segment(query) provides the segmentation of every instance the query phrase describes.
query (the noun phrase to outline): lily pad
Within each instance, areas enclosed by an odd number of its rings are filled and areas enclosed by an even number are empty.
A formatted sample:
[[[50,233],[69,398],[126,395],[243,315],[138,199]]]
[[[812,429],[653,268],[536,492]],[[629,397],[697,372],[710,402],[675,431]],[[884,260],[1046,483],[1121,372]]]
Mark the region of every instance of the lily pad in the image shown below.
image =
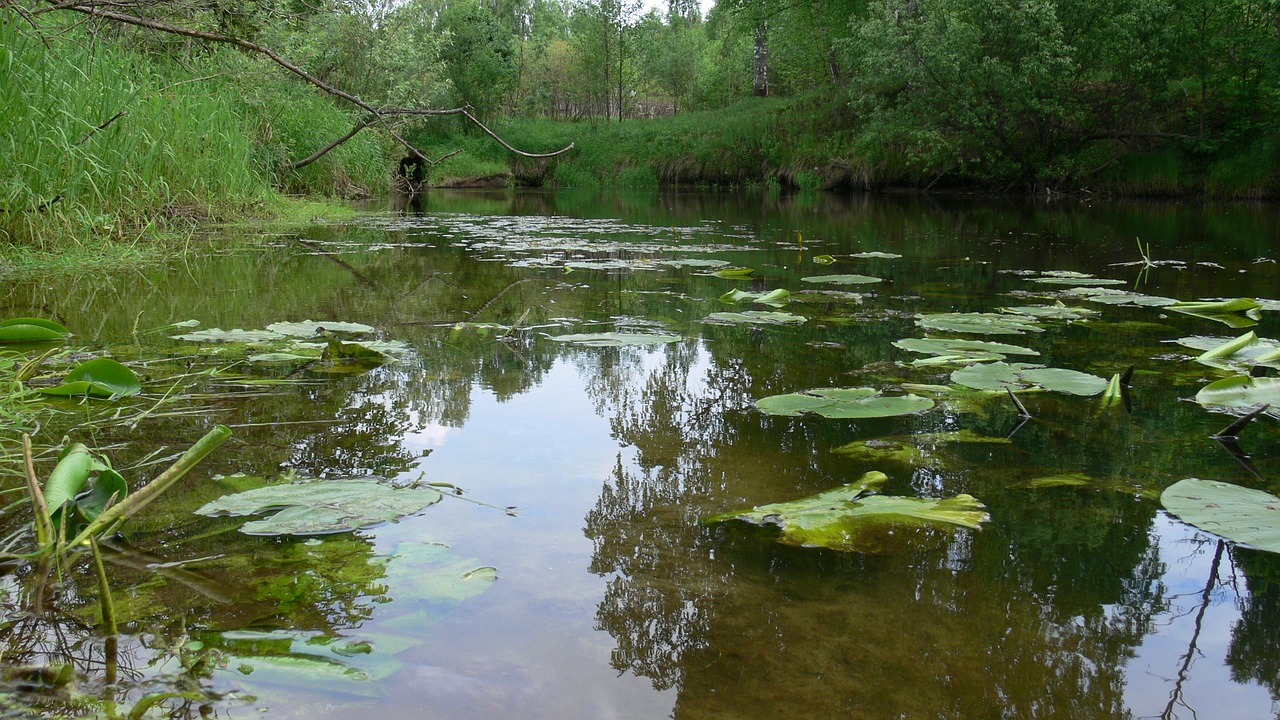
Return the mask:
[[[727,279],[747,279],[751,277],[755,271],[751,268],[732,267],[734,268],[723,268],[710,273],[714,276]]]
[[[806,317],[787,313],[763,311],[746,311],[742,312],[720,312],[712,313],[703,319],[705,323],[726,325],[741,324],[754,324],[777,325],[802,324],[807,321]]]
[[[245,330],[241,329],[225,330],[218,328],[211,329],[171,336],[172,339],[201,343],[265,343],[285,339],[285,335],[267,330]]]
[[[1256,336],[1253,331],[1236,338],[1228,338],[1197,336],[1180,338],[1174,342],[1184,347],[1204,351],[1195,360],[1209,366],[1224,369],[1234,369],[1247,372],[1250,367],[1257,365],[1280,367],[1280,342]]]
[[[873,258],[888,259],[896,259],[904,257],[900,254],[877,251],[868,251],[868,252],[851,253],[851,257],[869,259]]]
[[[1270,552],[1280,552],[1280,498],[1265,492],[1218,481],[1188,478],[1171,485],[1161,495],[1161,502],[1166,510],[1187,523],[1236,543]]]
[[[758,303],[779,306],[784,304],[790,299],[790,292],[780,288],[767,292],[748,292],[736,289],[724,294],[718,299],[722,302],[735,303],[747,300]]]
[[[914,361],[917,365],[940,364],[955,362],[969,362],[1004,359],[1007,355],[1038,356],[1040,352],[1024,347],[996,342],[958,339],[924,338],[906,338],[892,343],[895,347],[912,352],[934,355],[931,359]]]
[[[1060,303],[1053,305],[1029,306],[1017,306],[1000,308],[1004,312],[1044,319],[1053,319],[1073,321],[1099,315],[1099,311],[1083,308],[1069,307]]]
[[[1080,294],[1085,295],[1088,301],[1112,305],[1125,305],[1147,307],[1161,307],[1175,304],[1177,300],[1173,298],[1118,291],[1099,295],[1096,291],[1103,288],[1080,288]]]
[[[1236,330],[1256,325],[1260,319],[1260,303],[1250,298],[1237,298],[1228,300],[1214,301],[1178,302],[1168,306],[1169,309],[1188,315],[1223,323]]]
[[[39,318],[21,317],[0,321],[0,343],[18,343],[50,341],[63,339],[70,334],[67,328],[56,322]]]
[[[802,282],[841,285],[872,284],[882,282],[882,278],[870,276],[853,274],[842,274],[840,275],[830,275],[814,276],[801,278]]]
[[[239,529],[247,535],[318,535],[345,532],[396,520],[440,501],[443,497],[439,491],[426,487],[395,488],[372,479],[348,479],[329,481],[315,480],[310,482],[262,487],[222,497],[199,508],[196,513],[208,516],[247,516],[277,511],[271,517],[246,523]]]
[[[816,255],[811,258],[811,261],[816,264],[823,265],[830,265],[835,263],[836,259],[832,256],[828,254],[822,254],[820,255]]]
[[[1223,379],[1208,384],[1197,393],[1196,400],[1200,405],[1211,408],[1217,407],[1232,410],[1243,410],[1262,404],[1272,405],[1267,414],[1280,418],[1280,378],[1260,377],[1256,378],[1242,375]]]
[[[726,261],[700,258],[687,258],[683,259],[675,259],[655,261],[655,264],[660,265],[674,267],[695,267],[718,268],[728,266],[730,263]]]
[[[1072,370],[1057,368],[1048,368],[1038,365],[1019,363],[992,362],[973,365],[955,371],[950,375],[953,382],[973,389],[986,391],[1021,390],[1037,387],[1047,390],[1082,396],[1096,395],[1105,391],[1108,383],[1104,378]]]
[[[824,547],[837,550],[856,551],[870,549],[876,535],[900,526],[959,527],[977,529],[990,518],[983,504],[965,493],[948,499],[930,499],[872,495],[887,479],[882,472],[869,472],[857,482],[794,501],[758,506],[750,510],[719,514],[706,519],[710,523],[738,520],[755,525],[777,526],[780,530],[779,542],[806,547]]]
[[[1009,314],[983,313],[942,313],[917,316],[916,325],[929,330],[970,334],[993,334],[1020,335],[1029,332],[1041,332],[1045,331],[1032,319]]]
[[[656,333],[630,333],[604,332],[604,333],[548,335],[551,340],[585,346],[600,347],[639,346],[659,345],[678,341],[682,339],[679,335]]]
[[[760,410],[771,415],[796,417],[807,414],[813,414],[828,418],[848,419],[859,418],[889,417],[920,413],[931,409],[934,405],[933,400],[912,394],[901,396],[887,396],[872,388],[818,388],[797,393],[778,395],[762,398],[755,403]]]
[[[129,368],[110,358],[97,358],[83,363],[71,371],[63,380],[63,384],[49,388],[41,388],[40,392],[48,395],[63,396],[88,396],[104,398],[129,396],[138,394],[141,390],[141,384],[136,374]]]
[[[318,321],[307,320],[300,322],[276,322],[265,327],[267,331],[293,337],[311,338],[322,336],[321,329],[334,333],[349,334],[370,334],[376,331],[372,326],[358,323],[331,321]]]
[[[1118,285],[1126,284],[1126,281],[1116,279],[1081,277],[1073,275],[1071,276],[1059,276],[1035,278],[1031,281],[1042,284],[1061,285],[1088,286],[1095,286]]]

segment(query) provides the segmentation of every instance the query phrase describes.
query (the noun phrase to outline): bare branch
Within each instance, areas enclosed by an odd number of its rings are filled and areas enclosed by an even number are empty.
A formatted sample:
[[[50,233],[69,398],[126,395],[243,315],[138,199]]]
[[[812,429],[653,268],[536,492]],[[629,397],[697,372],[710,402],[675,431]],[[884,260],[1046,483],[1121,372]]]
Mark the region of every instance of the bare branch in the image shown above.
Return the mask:
[[[90,139],[93,135],[109,126],[121,117],[127,114],[127,111],[121,110],[104,122],[92,129],[74,143],[74,145],[80,145]]]
[[[51,4],[39,11],[67,10],[152,30],[231,45],[262,54],[283,68],[324,92],[343,99],[368,112],[371,117],[357,125],[349,134],[312,155],[288,166],[296,169],[311,163],[383,116],[400,115],[436,116],[461,114],[512,153],[531,158],[544,158],[557,156],[574,148],[574,143],[560,150],[549,153],[529,153],[515,148],[473,116],[467,107],[448,109],[410,108],[377,108],[358,97],[325,82],[287,59],[269,47],[243,39],[218,33],[175,25],[161,21],[103,8],[127,6],[119,2],[87,0],[71,3],[58,3],[48,0]]]

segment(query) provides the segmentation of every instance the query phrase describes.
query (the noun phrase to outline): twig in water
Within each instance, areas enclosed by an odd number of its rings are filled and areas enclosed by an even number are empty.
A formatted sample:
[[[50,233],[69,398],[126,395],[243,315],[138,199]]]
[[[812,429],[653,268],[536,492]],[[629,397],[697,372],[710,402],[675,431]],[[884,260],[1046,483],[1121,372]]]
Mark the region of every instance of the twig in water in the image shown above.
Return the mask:
[[[1022,402],[1017,397],[1013,392],[1012,389],[1006,386],[1006,390],[1009,397],[1019,411],[1019,416],[1026,419],[1029,419],[1033,417]]]
[[[1256,407],[1248,413],[1232,422],[1231,424],[1215,435],[1211,436],[1214,440],[1235,440],[1238,436],[1240,431],[1259,415],[1265,412],[1271,407],[1270,404],[1263,404]]]

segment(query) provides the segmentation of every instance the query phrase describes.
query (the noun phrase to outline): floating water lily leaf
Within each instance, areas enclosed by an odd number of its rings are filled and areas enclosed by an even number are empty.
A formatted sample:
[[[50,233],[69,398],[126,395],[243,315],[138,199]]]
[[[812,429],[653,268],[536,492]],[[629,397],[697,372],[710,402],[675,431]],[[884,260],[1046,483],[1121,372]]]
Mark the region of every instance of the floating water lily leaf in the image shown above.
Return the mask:
[[[748,300],[758,303],[780,306],[786,303],[790,297],[790,292],[781,288],[766,292],[756,293],[735,289],[719,297],[720,302],[735,303]]]
[[[834,257],[830,255],[824,254],[813,256],[811,259],[813,263],[821,265],[827,265],[834,264],[836,261]]]
[[[1010,314],[982,313],[941,313],[918,316],[916,322],[918,326],[930,330],[970,334],[996,334],[1019,335],[1029,332],[1043,332],[1043,328],[1032,319]]]
[[[300,322],[279,322],[270,324],[266,327],[267,331],[293,337],[311,338],[321,336],[320,328],[333,333],[352,334],[370,334],[375,332],[375,328],[368,325],[357,323],[333,321],[316,321],[307,320]]]
[[[867,550],[874,543],[872,536],[898,526],[960,527],[976,529],[989,519],[983,504],[965,493],[948,499],[929,499],[875,495],[871,494],[888,479],[882,472],[870,472],[857,482],[795,501],[758,506],[750,510],[720,514],[706,519],[710,523],[738,520],[756,525],[772,525],[782,530],[778,540],[785,544],[849,551]]]
[[[309,362],[320,359],[320,355],[308,356],[285,352],[275,352],[273,353],[261,353],[252,355],[247,358],[248,362],[263,363]]]
[[[1248,298],[1237,298],[1232,300],[1192,302],[1177,302],[1167,307],[1172,310],[1185,314],[1222,323],[1234,329],[1240,329],[1256,325],[1260,318],[1260,304],[1255,300]]]
[[[1189,348],[1204,351],[1195,360],[1212,367],[1239,370],[1246,373],[1253,365],[1263,365],[1280,368],[1280,342],[1256,336],[1253,331],[1236,338],[1229,338],[1198,336],[1179,338],[1175,343]]]
[[[868,252],[853,253],[851,257],[871,259],[872,258],[895,259],[902,258],[903,256],[899,254],[877,251],[868,251]]]
[[[0,321],[0,343],[17,343],[49,341],[62,339],[70,334],[67,328],[56,322],[39,318],[21,317]]]
[[[202,343],[264,343],[284,339],[286,335],[266,330],[245,330],[241,329],[225,330],[218,328],[211,329],[171,336],[172,339]]]
[[[933,400],[912,394],[901,396],[887,396],[872,388],[818,388],[796,393],[766,397],[755,402],[757,408],[770,415],[795,416],[811,414],[840,419],[888,417],[919,413],[931,409],[934,405]]]
[[[674,267],[697,267],[718,268],[728,266],[729,262],[721,260],[694,258],[689,258],[685,259],[658,260],[655,264]]]
[[[852,442],[833,448],[832,452],[841,455],[866,463],[891,462],[914,466],[919,464],[925,456],[921,449],[909,443],[894,439],[873,439],[869,440]]]
[[[141,391],[141,384],[136,374],[129,368],[110,358],[97,358],[85,362],[73,369],[64,379],[61,385],[49,388],[41,388],[40,392],[48,395],[65,396],[89,396],[105,398],[129,396],[137,394]]]
[[[870,276],[853,274],[843,274],[841,275],[830,275],[814,276],[801,278],[802,282],[842,285],[869,284],[883,282],[882,278]]]
[[[737,324],[755,324],[778,325],[801,324],[807,321],[805,317],[788,313],[761,311],[746,311],[742,312],[720,312],[712,313],[703,319],[705,323],[730,325]]]
[[[1265,492],[1218,481],[1189,478],[1173,484],[1161,494],[1161,503],[1167,511],[1189,524],[1239,544],[1270,552],[1280,552],[1280,498]]]
[[[725,268],[714,271],[711,274],[717,277],[728,279],[748,279],[755,271],[751,268],[743,268],[736,267],[732,268]]]
[[[1196,400],[1200,405],[1211,408],[1217,407],[1240,410],[1263,404],[1272,405],[1267,414],[1280,418],[1280,378],[1236,376],[1209,383],[1196,394]]]
[[[924,338],[906,338],[892,343],[895,347],[912,352],[922,353],[937,356],[934,360],[916,361],[916,364],[940,364],[944,362],[969,362],[996,359],[1003,359],[1008,355],[1039,356],[1039,352],[1028,348],[996,342],[956,339]]]
[[[955,371],[950,375],[953,382],[973,389],[986,391],[1023,390],[1034,386],[1047,390],[1083,396],[1096,395],[1105,391],[1108,383],[1105,379],[1082,372],[1057,368],[1048,368],[1033,364],[995,362],[972,365]]]
[[[241,532],[251,535],[317,535],[344,532],[396,520],[440,501],[443,495],[435,489],[424,487],[395,488],[371,479],[350,479],[331,481],[314,480],[309,482],[262,487],[226,496],[208,503],[195,511],[199,514],[209,516],[225,515],[244,516],[279,510],[267,519],[248,522],[240,528]]]
[[[1046,319],[1056,319],[1072,321],[1084,319],[1091,316],[1100,315],[1098,311],[1089,309],[1068,307],[1060,303],[1055,305],[1005,307],[1000,309],[1004,312]]]
[[[1078,487],[1090,485],[1093,481],[1091,477],[1082,473],[1069,473],[1056,475],[1039,477],[1025,482],[1025,486],[1036,489],[1041,489],[1055,487]]]
[[[630,333],[604,332],[604,333],[548,335],[551,340],[579,345],[595,347],[642,346],[665,344],[678,341],[682,339],[679,335],[656,333]]]
[[[1082,277],[1073,275],[1071,276],[1061,276],[1034,278],[1032,282],[1044,284],[1061,285],[1094,286],[1117,285],[1126,284],[1126,281],[1115,279]]]
[[[1102,294],[1097,293],[1105,288],[1077,288],[1078,292],[1072,290],[1073,294],[1085,295],[1088,301],[1114,305],[1127,305],[1149,307],[1161,307],[1175,304],[1177,300],[1173,298],[1118,291]]]

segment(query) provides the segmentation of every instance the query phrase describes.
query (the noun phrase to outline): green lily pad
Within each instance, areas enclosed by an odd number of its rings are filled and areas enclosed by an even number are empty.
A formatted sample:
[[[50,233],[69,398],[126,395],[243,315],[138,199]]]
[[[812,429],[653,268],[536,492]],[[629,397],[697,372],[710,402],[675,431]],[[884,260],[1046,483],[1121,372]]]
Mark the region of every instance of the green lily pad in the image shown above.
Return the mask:
[[[828,254],[822,254],[820,255],[816,255],[811,258],[811,261],[816,264],[823,265],[830,265],[835,263],[836,259],[832,256]]]
[[[790,297],[790,292],[781,288],[770,291],[757,293],[735,289],[719,297],[720,302],[735,303],[747,300],[758,303],[780,306],[786,303]]]
[[[261,353],[248,356],[247,361],[257,363],[278,363],[309,362],[321,359],[319,355],[310,356],[284,352],[274,352],[272,353]]]
[[[553,335],[546,336],[551,340],[585,346],[600,347],[639,346],[659,345],[679,341],[682,337],[677,335],[658,333],[628,333],[606,332],[602,333]]]
[[[1099,315],[1099,311],[1083,308],[1068,307],[1060,303],[1055,305],[1005,307],[1000,309],[1004,312],[1044,319],[1053,319],[1073,321]]]
[[[1082,396],[1098,395],[1107,389],[1107,380],[1090,374],[1059,368],[1048,368],[1038,365],[1019,363],[992,362],[973,365],[955,371],[950,375],[953,382],[973,389],[986,391],[1021,390],[1037,387],[1047,390]]]
[[[1173,310],[1190,313],[1234,313],[1247,312],[1260,309],[1261,305],[1257,300],[1250,298],[1235,298],[1221,301],[1179,301],[1168,307]]]
[[[805,277],[800,279],[804,282],[823,284],[845,285],[870,284],[882,282],[882,278],[870,276],[853,274],[843,274],[839,275],[828,275]]]
[[[225,330],[218,328],[211,329],[171,336],[172,339],[201,343],[263,343],[285,339],[285,335],[267,330],[245,330],[241,329]]]
[[[874,439],[870,440],[851,442],[832,449],[833,453],[851,458],[864,463],[874,463],[889,462],[912,466],[918,465],[925,457],[921,449],[909,443],[893,439]]]
[[[1127,283],[1123,280],[1102,278],[1078,277],[1079,276],[1059,276],[1035,278],[1031,281],[1042,284],[1061,285],[1090,286],[1122,285]]]
[[[266,331],[292,337],[312,338],[321,336],[320,328],[333,333],[352,334],[370,334],[376,331],[372,326],[356,323],[333,321],[316,321],[307,320],[300,322],[277,322],[266,326]]]
[[[1080,292],[1075,294],[1085,295],[1087,301],[1113,305],[1125,305],[1147,307],[1161,307],[1175,304],[1177,300],[1169,297],[1155,296],[1119,291],[1103,294],[1096,292],[1104,288],[1079,288]]]
[[[700,258],[688,258],[684,259],[672,259],[655,261],[655,264],[660,265],[674,267],[695,267],[718,268],[728,266],[730,263],[726,261]]]
[[[248,522],[239,529],[247,535],[319,535],[350,531],[396,520],[440,501],[443,495],[435,489],[424,487],[395,488],[371,479],[349,479],[330,481],[315,480],[310,482],[262,487],[226,496],[208,503],[195,511],[199,514],[209,516],[245,516],[277,511],[269,518]]]
[[[1236,338],[1228,338],[1197,336],[1180,338],[1174,342],[1182,346],[1203,351],[1195,360],[1212,367],[1239,370],[1246,373],[1251,366],[1260,365],[1280,368],[1280,342],[1264,338],[1259,338],[1253,331]]]
[[[912,394],[901,396],[887,396],[872,388],[818,388],[802,392],[766,397],[755,402],[757,408],[770,415],[787,416],[797,416],[811,414],[840,419],[889,417],[920,413],[931,409],[934,405],[933,400]]]
[[[1272,405],[1267,414],[1280,418],[1280,378],[1260,377],[1256,378],[1242,375],[1223,379],[1208,384],[1197,393],[1196,400],[1200,405],[1210,408],[1222,408],[1230,410],[1243,410],[1262,404]]]
[[[704,322],[712,324],[732,325],[737,324],[754,324],[777,325],[801,324],[807,321],[806,317],[787,313],[763,311],[745,311],[743,312],[720,312],[712,313],[704,318]]]
[[[887,259],[896,259],[904,257],[900,254],[877,251],[868,251],[868,252],[851,253],[851,257],[870,259],[874,258]]]
[[[104,398],[129,396],[138,394],[141,390],[141,384],[136,374],[129,368],[110,358],[97,358],[85,362],[75,368],[63,379],[63,383],[55,387],[39,389],[41,393],[58,396],[88,396]]]
[[[916,325],[929,330],[970,334],[995,334],[1020,335],[1029,332],[1041,332],[1045,331],[1032,319],[1010,314],[982,313],[942,313],[917,316]]]
[[[1161,503],[1167,511],[1189,524],[1238,544],[1270,552],[1280,552],[1280,498],[1265,492],[1218,481],[1189,478],[1173,484],[1161,494]]]
[[[70,334],[67,328],[56,322],[39,318],[22,317],[5,320],[0,323],[0,343],[17,343],[49,341],[62,339]]]
[[[1082,473],[1068,473],[1056,475],[1037,477],[1024,483],[1027,488],[1040,489],[1056,487],[1080,487],[1089,485],[1094,481],[1091,477]]]
[[[759,506],[750,510],[724,513],[707,518],[706,523],[716,523],[737,520],[756,525],[777,526],[780,530],[779,542],[805,547],[822,547],[845,551],[871,550],[879,535],[898,526],[957,527],[976,529],[989,519],[983,504],[965,493],[948,499],[929,499],[872,495],[888,478],[881,472],[869,472],[857,482],[794,501]]]
[[[755,271],[751,268],[746,268],[735,267],[731,268],[723,268],[710,273],[714,276],[727,279],[747,279],[751,277]]]
[[[906,351],[934,355],[931,359],[917,360],[913,364],[921,365],[944,364],[955,362],[971,362],[1003,359],[1008,355],[1037,356],[1040,352],[1027,348],[1008,344],[986,341],[932,338],[906,338],[891,343],[896,347]]]

